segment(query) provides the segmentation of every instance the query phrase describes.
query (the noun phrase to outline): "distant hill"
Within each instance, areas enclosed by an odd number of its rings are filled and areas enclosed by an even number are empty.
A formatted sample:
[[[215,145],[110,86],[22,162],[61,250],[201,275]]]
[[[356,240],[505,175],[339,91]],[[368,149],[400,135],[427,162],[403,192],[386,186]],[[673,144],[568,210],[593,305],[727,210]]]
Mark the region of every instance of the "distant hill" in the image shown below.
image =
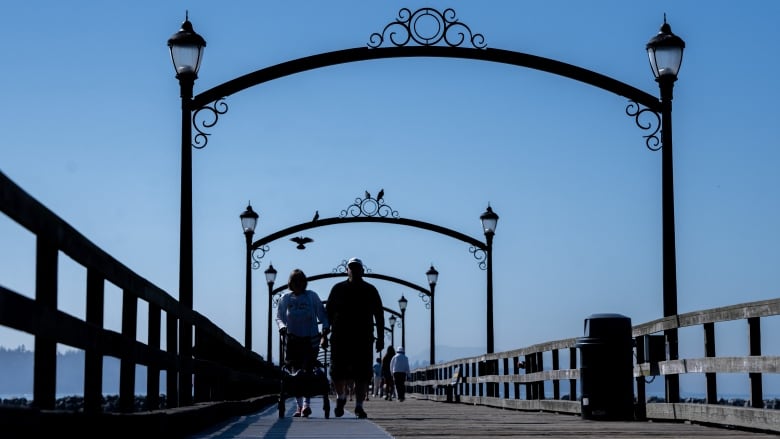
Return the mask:
[[[31,395],[33,391],[33,375],[34,353],[23,346],[13,349],[4,348],[0,346],[0,395],[5,397],[12,396]],[[84,352],[79,350],[70,350],[57,354],[56,395],[82,395],[84,386],[83,375],[85,361]],[[119,384],[119,369],[120,363],[118,359],[108,357],[104,360],[103,389],[103,394],[118,394]],[[139,368],[136,377],[136,394],[146,394],[146,376],[144,368]],[[164,382],[160,384],[164,387]]]
[[[436,345],[436,363],[443,363],[463,358],[472,357],[484,354],[484,348],[478,347],[457,347],[442,345]],[[410,363],[410,369],[425,367],[430,365],[430,359],[429,350],[425,350],[414,354],[407,353]]]

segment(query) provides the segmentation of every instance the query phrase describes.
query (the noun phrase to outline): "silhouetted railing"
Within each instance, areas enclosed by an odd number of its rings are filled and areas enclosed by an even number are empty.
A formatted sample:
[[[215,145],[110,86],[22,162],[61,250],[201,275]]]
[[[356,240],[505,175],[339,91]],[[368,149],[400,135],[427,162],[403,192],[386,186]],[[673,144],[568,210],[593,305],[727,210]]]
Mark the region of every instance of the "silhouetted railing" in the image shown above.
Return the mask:
[[[122,412],[134,411],[136,366],[147,367],[146,411],[160,408],[160,376],[166,374],[166,408],[177,407],[179,374],[178,330],[181,324],[193,325],[195,337],[193,351],[194,371],[192,392],[195,402],[244,400],[256,396],[278,394],[280,378],[278,368],[244,347],[198,312],[182,310],[178,301],[105,253],[0,172],[0,211],[36,237],[36,267],[34,300],[0,285],[0,325],[33,335],[34,339],[34,409],[51,410],[55,404],[57,343],[84,350],[84,413],[100,413],[104,357],[120,359],[119,405]],[[764,408],[763,376],[780,372],[780,356],[761,355],[761,319],[780,316],[780,298],[677,315],[634,326],[632,332],[634,345],[635,415],[636,419],[683,420],[780,432],[780,410]],[[413,371],[407,384],[411,394],[432,400],[458,402],[522,410],[536,410],[575,414],[582,413],[578,384],[582,384],[576,337],[508,351],[441,363]],[[706,382],[706,397],[704,403],[669,403],[645,398],[645,383],[648,376],[686,375],[702,374]],[[86,270],[86,320],[79,319],[58,309],[58,262],[61,252]],[[662,334],[667,329],[702,326],[705,357],[665,361]],[[747,356],[716,356],[715,323],[738,320],[747,321]],[[748,407],[718,404],[717,375],[734,373],[747,374],[750,380],[745,393],[750,395]],[[122,323],[120,332],[105,329],[103,312],[106,281],[122,290]],[[148,343],[136,339],[139,300],[148,303]],[[165,347],[161,347],[163,314],[165,323]],[[15,410],[2,419],[17,417]],[[193,423],[198,414],[184,422]]]
[[[764,375],[780,373],[780,357],[761,355],[761,319],[780,315],[780,298],[677,315],[634,326],[632,332],[635,348],[633,374],[635,378],[635,419],[691,421],[780,432],[780,407],[765,408],[762,383]],[[538,344],[525,348],[457,360],[413,370],[408,389],[419,397],[440,401],[457,402],[515,409],[581,414],[581,396],[577,392],[581,377],[577,352],[577,337]],[[658,398],[647,400],[645,391],[646,377],[703,373],[706,381],[706,397],[702,403],[667,403]],[[662,334],[665,329],[702,326],[705,357],[666,361]],[[747,356],[716,356],[714,324],[735,320],[747,320],[746,343],[749,347]],[[723,404],[717,393],[717,374],[748,374],[750,384],[743,390],[751,396],[744,407]],[[551,367],[545,367],[544,358],[551,359]],[[562,367],[561,356],[566,360]]]
[[[180,392],[191,392],[195,402],[242,399],[265,394],[278,393],[279,370],[257,354],[247,349],[199,313],[182,309],[178,301],[110,256],[33,198],[0,172],[0,211],[35,236],[35,298],[29,298],[0,285],[0,325],[30,334],[34,337],[33,407],[47,411],[55,406],[57,344],[64,344],[85,351],[84,384],[84,413],[101,412],[103,361],[106,356],[120,359],[119,394],[119,409],[123,412],[134,411],[136,367],[145,366],[147,371],[146,410],[160,409],[160,382],[163,372],[166,378],[166,408],[177,407]],[[86,319],[82,320],[58,309],[58,260],[62,253],[86,270]],[[179,363],[178,332],[181,325],[192,325],[195,339],[193,350],[193,388],[178,389]],[[107,281],[122,290],[121,333],[104,328],[105,287]],[[138,301],[148,303],[148,343],[137,341]],[[165,342],[163,347],[162,332],[163,317],[165,324]]]

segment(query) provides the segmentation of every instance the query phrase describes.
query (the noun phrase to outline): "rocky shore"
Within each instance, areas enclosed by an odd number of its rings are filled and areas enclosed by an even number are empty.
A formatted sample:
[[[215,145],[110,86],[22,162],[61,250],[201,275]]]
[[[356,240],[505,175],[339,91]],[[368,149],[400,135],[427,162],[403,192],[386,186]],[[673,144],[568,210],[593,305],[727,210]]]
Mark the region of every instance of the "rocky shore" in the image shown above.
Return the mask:
[[[55,410],[78,412],[83,411],[84,402],[82,396],[69,396],[60,398],[55,401]],[[160,396],[160,402],[159,407],[150,408],[146,406],[146,397],[142,395],[136,395],[134,402],[134,412],[140,412],[154,410],[158,410],[167,408],[166,396],[164,394]],[[101,404],[104,413],[119,413],[119,395],[104,395]],[[32,401],[22,397],[23,398],[13,398],[0,400],[0,406],[27,407],[32,407]]]

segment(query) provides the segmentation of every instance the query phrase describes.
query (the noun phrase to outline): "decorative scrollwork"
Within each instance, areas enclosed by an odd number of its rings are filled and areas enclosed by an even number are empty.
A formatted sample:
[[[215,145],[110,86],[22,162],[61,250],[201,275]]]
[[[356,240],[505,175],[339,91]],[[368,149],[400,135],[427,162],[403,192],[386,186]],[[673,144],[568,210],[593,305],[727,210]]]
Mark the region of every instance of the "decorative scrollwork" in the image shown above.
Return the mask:
[[[281,293],[283,292],[278,292],[272,296],[272,307],[274,308],[278,308],[279,303],[283,294]]]
[[[269,245],[265,245],[252,250],[251,255],[252,261],[252,268],[257,269],[260,267],[262,259],[270,249]],[[258,252],[258,254],[255,253]]]
[[[487,270],[487,253],[484,249],[473,246],[470,246],[469,251],[474,257],[478,262],[478,267],[482,270]]]
[[[220,98],[209,105],[204,106],[194,111],[192,117],[192,123],[194,128],[197,132],[193,139],[192,146],[197,149],[203,149],[207,145],[209,133],[204,132],[205,129],[214,127],[218,121],[220,115],[225,114],[228,110],[228,106],[224,100],[224,98]],[[204,110],[208,110],[206,115],[199,115]]]
[[[385,218],[390,217],[395,218],[399,218],[399,213],[384,203],[384,191],[382,188],[374,199],[368,191],[365,192],[365,198],[356,198],[354,203],[341,211],[339,218],[352,217],[380,217]]]
[[[659,113],[648,108],[642,106],[634,101],[630,101],[626,108],[626,113],[627,115],[635,118],[636,124],[640,129],[651,132],[647,135],[642,136],[646,139],[646,147],[652,151],[657,151],[662,148],[662,144],[658,136],[661,128],[661,118]],[[649,114],[656,117],[644,117]]]
[[[442,42],[451,47],[458,47],[467,40],[474,48],[483,49],[487,47],[484,36],[478,33],[474,35],[468,25],[457,20],[455,11],[451,8],[446,9],[442,12],[432,8],[426,7],[413,12],[407,8],[400,9],[396,20],[386,25],[381,33],[374,33],[370,35],[368,44],[369,48],[378,48],[384,43],[386,36],[390,43],[398,47],[406,46],[411,41],[423,46],[432,46]]]
[[[333,269],[332,268],[332,273],[347,273],[347,260],[342,260],[340,264]],[[364,273],[369,273],[373,271],[364,264],[363,265]]]
[[[422,292],[419,292],[418,295],[424,304],[426,309],[430,309],[431,306],[430,299],[429,295],[426,294]]]

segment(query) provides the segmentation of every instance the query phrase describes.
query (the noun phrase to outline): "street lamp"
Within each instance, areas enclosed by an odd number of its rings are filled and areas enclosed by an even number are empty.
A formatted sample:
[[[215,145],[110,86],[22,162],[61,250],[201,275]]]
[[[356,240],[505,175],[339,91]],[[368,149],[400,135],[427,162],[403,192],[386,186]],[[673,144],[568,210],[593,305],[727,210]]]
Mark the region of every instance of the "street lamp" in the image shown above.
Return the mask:
[[[252,296],[251,269],[251,250],[252,238],[259,216],[252,208],[249,203],[246,210],[240,214],[241,225],[246,239],[246,277],[245,282],[246,286],[245,307],[245,348],[251,351],[252,341],[252,322],[251,315],[252,308],[251,304]]]
[[[486,211],[480,215],[480,218],[486,239],[487,248],[486,253],[487,283],[487,353],[494,353],[493,312],[493,290],[492,267],[492,243],[499,217],[488,204]]]
[[[430,269],[426,273],[426,274],[430,288],[430,307],[431,311],[430,318],[430,365],[435,365],[435,325],[434,321],[435,317],[434,306],[434,298],[435,288],[438,278],[438,271],[431,265]]]
[[[389,324],[391,331],[391,346],[395,346],[394,335],[394,330],[397,319],[395,315],[391,315],[389,318]]]
[[[277,273],[272,264],[269,264],[269,267],[264,272],[268,288],[268,308],[267,341],[267,360],[272,363],[272,305],[273,287]]]
[[[657,35],[650,39],[646,46],[652,71],[659,86],[661,95],[662,129],[661,133],[662,155],[662,203],[663,281],[663,307],[664,317],[677,315],[677,289],[675,227],[673,176],[672,111],[673,87],[680,69],[685,43],[681,38],[673,34],[664,14],[664,22]],[[678,345],[677,328],[665,330],[668,360],[678,360]],[[666,401],[671,402],[679,402],[679,375],[666,375]]]
[[[398,302],[401,313],[401,319],[402,335],[401,346],[405,349],[405,312],[408,304],[408,300],[402,295]]]
[[[195,79],[199,70],[206,41],[195,32],[186,14],[180,29],[168,41],[172,61],[180,87],[180,94],[182,102],[181,175],[180,245],[179,292],[179,300],[184,311],[191,311],[193,307],[193,264],[192,223],[192,154],[191,150],[192,122],[191,104]],[[179,350],[181,362],[179,373],[179,405],[183,406],[192,404],[192,327],[190,322],[180,321],[179,336]]]

